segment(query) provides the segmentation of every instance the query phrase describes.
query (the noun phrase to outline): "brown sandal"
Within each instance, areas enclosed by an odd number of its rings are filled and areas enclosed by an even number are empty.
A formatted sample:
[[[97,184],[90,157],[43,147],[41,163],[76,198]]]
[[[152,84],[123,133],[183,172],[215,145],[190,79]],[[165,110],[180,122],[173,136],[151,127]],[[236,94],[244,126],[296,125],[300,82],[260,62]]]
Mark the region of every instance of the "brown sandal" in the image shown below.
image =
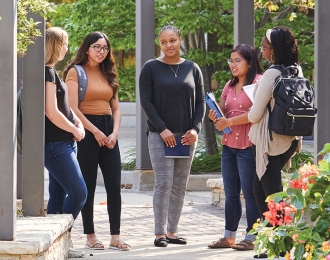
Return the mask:
[[[221,248],[231,248],[234,243],[230,243],[226,238],[222,238],[216,241],[213,241],[212,243],[207,246],[212,249]]]
[[[247,250],[253,250],[254,248],[254,246],[253,241],[247,240],[242,240],[242,241],[231,246],[233,247],[231,248],[242,251]]]

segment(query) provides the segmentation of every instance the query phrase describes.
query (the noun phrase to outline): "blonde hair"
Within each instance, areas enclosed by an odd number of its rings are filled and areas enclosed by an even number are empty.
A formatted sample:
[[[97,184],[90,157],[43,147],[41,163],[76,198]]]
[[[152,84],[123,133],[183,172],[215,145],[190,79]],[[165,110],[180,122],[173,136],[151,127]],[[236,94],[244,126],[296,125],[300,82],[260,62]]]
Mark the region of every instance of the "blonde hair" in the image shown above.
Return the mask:
[[[52,27],[47,29],[45,35],[46,35],[45,48],[45,65],[49,65],[56,64],[59,59],[61,52],[65,42],[68,38],[68,36],[67,32],[63,29],[59,27]]]

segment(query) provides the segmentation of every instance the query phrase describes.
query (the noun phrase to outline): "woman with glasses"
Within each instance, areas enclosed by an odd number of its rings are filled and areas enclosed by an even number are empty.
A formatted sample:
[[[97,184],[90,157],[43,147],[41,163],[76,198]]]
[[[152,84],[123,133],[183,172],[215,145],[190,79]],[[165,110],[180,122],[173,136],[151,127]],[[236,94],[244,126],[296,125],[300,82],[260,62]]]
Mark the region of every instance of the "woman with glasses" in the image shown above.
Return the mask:
[[[263,213],[269,210],[265,200],[270,195],[283,190],[281,174],[281,170],[286,163],[296,151],[300,150],[301,144],[295,136],[290,136],[280,135],[272,131],[272,136],[273,140],[270,140],[270,136],[268,128],[268,122],[269,114],[267,106],[269,102],[272,110],[274,106],[274,98],[272,98],[272,92],[275,80],[282,72],[273,66],[278,65],[285,67],[298,65],[298,47],[297,42],[293,34],[287,27],[282,26],[278,26],[268,30],[262,40],[262,44],[260,48],[264,59],[272,64],[265,72],[258,83],[254,95],[254,102],[250,111],[236,118],[220,119],[218,124],[219,128],[224,128],[251,121],[252,125],[249,134],[249,138],[254,145],[256,162],[256,173],[253,186],[255,196],[260,212]],[[255,258],[267,258],[267,253],[253,256]],[[286,254],[282,251],[281,256]]]
[[[248,234],[253,225],[260,216],[259,210],[253,192],[253,181],[256,174],[255,163],[251,141],[249,139],[248,135],[251,125],[248,121],[239,125],[231,126],[231,133],[223,135],[222,142],[223,147],[221,160],[223,181],[225,194],[225,224],[224,237],[208,245],[209,248],[233,248],[239,250],[253,250],[254,247],[253,242],[256,236]],[[225,114],[228,119],[234,118],[248,112],[252,105],[252,102],[243,89],[243,86],[252,84],[260,79],[262,71],[255,49],[249,45],[245,44],[240,44],[233,48],[228,62],[232,75],[231,80],[226,83],[222,93],[219,105],[221,109]],[[242,215],[242,208],[240,196],[241,189],[245,199],[247,223],[246,234],[244,239],[238,243],[235,243],[237,229]],[[208,117],[212,120],[218,130],[222,130],[216,118],[216,112],[210,109]]]
[[[75,112],[82,122],[86,131],[85,139],[78,146],[78,160],[87,186],[88,192],[87,200],[85,205],[81,212],[83,221],[84,231],[87,236],[86,248],[91,249],[104,249],[104,245],[98,240],[95,233],[93,217],[93,209],[98,167],[101,169],[107,194],[107,206],[109,218],[111,239],[109,249],[130,250],[130,246],[124,243],[120,238],[121,206],[121,161],[118,143],[118,136],[121,119],[121,113],[119,108],[117,75],[114,68],[115,64],[108,37],[103,32],[92,32],[85,37],[74,59],[64,71],[64,78],[69,88],[69,98],[70,104]],[[76,70],[72,67],[77,64],[81,65],[85,71],[88,81],[86,92],[82,102],[78,101],[78,76]]]

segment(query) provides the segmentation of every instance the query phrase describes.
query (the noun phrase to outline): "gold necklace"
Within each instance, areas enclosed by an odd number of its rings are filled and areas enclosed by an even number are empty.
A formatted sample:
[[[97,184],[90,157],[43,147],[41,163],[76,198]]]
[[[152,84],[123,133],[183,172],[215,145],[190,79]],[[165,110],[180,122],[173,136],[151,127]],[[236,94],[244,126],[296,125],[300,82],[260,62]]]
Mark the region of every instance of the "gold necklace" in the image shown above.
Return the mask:
[[[175,77],[177,77],[177,74],[179,67],[180,64],[178,64],[178,66],[175,72],[169,63],[168,65],[174,74]]]
[[[96,74],[98,73],[93,70],[93,68],[92,70],[93,66],[87,66],[91,72],[99,82],[100,83],[104,82],[102,80],[103,77],[101,73],[101,78],[100,75]],[[97,67],[99,71],[100,71],[99,67]]]

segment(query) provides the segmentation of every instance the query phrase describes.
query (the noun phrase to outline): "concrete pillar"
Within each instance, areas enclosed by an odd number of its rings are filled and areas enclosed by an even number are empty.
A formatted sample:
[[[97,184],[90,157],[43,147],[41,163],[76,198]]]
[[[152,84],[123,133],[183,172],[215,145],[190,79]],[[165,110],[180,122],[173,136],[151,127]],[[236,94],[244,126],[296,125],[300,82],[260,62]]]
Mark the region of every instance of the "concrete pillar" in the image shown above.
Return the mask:
[[[328,25],[330,24],[330,6],[328,1],[320,0],[315,0],[315,15],[314,19],[315,25],[315,43],[314,48],[315,52],[314,61],[314,68],[315,74],[314,82],[316,93],[316,106],[318,109],[317,117],[314,130],[314,146],[315,154],[319,152],[323,148],[324,144],[330,142],[330,133],[329,129],[330,125],[330,110],[328,106],[330,94],[329,81],[330,83],[330,58],[329,47],[330,37]]]
[[[238,44],[243,43],[248,44],[252,46],[254,46],[254,1],[252,0],[234,0],[234,43],[235,47]]]
[[[147,138],[146,134],[147,128],[146,123],[147,119],[145,114],[140,105],[139,84],[139,78],[140,72],[144,63],[148,60],[155,57],[155,41],[154,43],[155,35],[154,33],[155,29],[154,4],[154,0],[136,0],[136,107],[136,155],[136,169],[141,170],[148,169],[152,169],[151,165],[148,148],[147,142]]]
[[[17,46],[16,37],[17,33],[16,20],[16,0],[7,0],[1,1],[0,16],[2,19],[0,22],[0,55],[1,59],[0,66],[0,89],[1,93],[0,98],[0,148],[0,224],[0,240],[6,240],[10,241],[15,239],[16,235],[16,163],[17,158],[16,141],[16,117],[17,113],[16,108],[16,96],[17,86],[16,82]]]
[[[37,216],[44,215],[44,87],[45,83],[44,79],[45,75],[44,70],[44,52],[45,40],[44,36],[35,38],[34,44],[29,45],[27,53],[23,61],[23,101],[24,105],[23,118],[23,158],[22,162],[23,174],[23,187],[22,206],[23,214],[27,216]],[[32,14],[28,16],[41,23],[38,26],[43,35],[45,30],[45,20],[38,14]]]
[[[23,173],[22,166],[22,155],[19,153],[17,153],[17,199],[22,199],[22,188],[23,190],[22,184],[23,180],[22,179],[22,171]],[[20,57],[17,61],[17,91],[23,84],[23,59],[21,58]]]

